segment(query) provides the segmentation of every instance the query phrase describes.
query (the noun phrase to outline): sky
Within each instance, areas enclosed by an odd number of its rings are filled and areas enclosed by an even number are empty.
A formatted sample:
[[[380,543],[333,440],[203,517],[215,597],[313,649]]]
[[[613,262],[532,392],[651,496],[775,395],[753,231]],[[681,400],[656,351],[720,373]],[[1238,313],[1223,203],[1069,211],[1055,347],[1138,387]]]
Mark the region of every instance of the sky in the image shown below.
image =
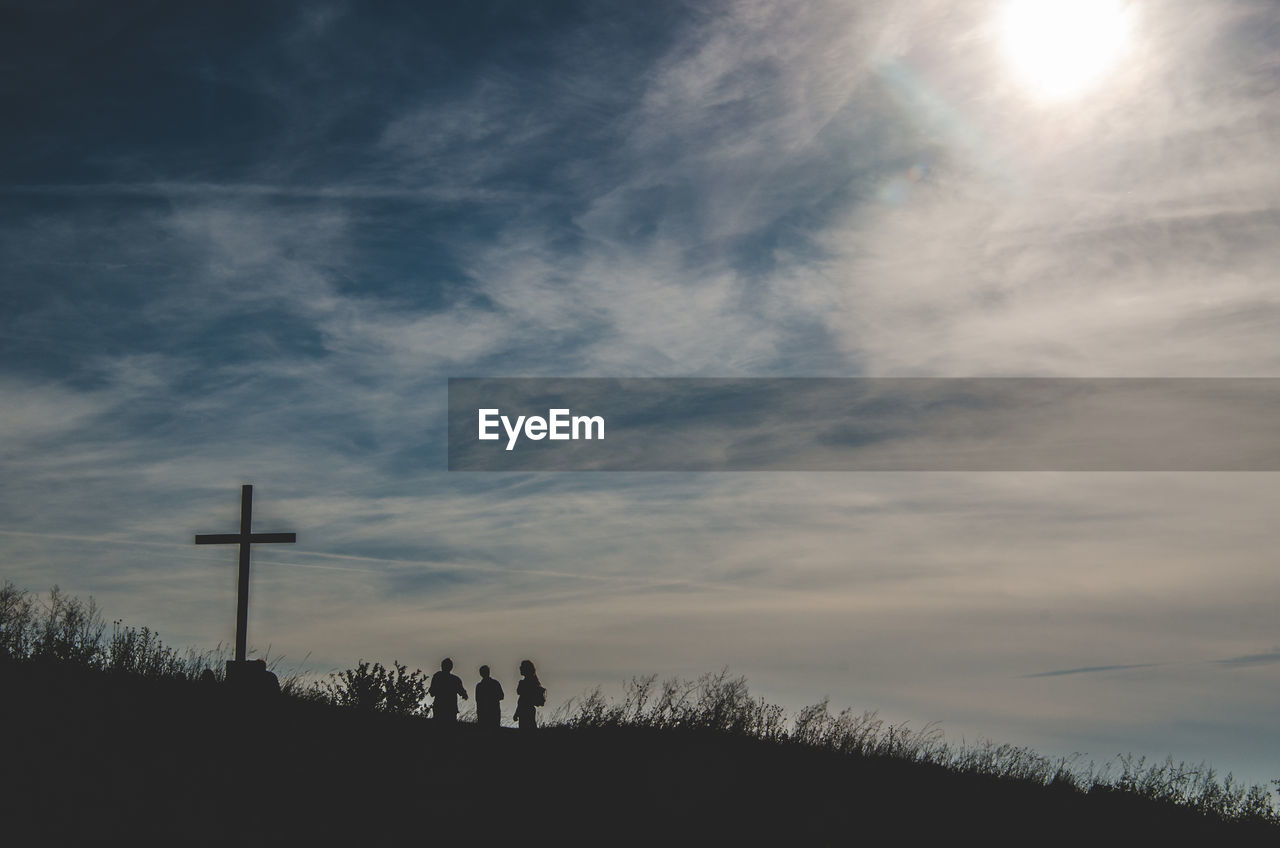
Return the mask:
[[[193,534],[236,531],[241,484],[255,484],[255,531],[296,531],[299,543],[255,548],[248,640],[258,654],[319,674],[370,659],[430,669],[451,655],[469,687],[481,662],[511,689],[520,659],[534,659],[551,704],[640,675],[689,677],[726,668],[790,711],[821,700],[921,726],[936,721],[951,741],[989,739],[1102,762],[1126,752],[1200,762],[1259,784],[1280,776],[1277,475],[1263,472],[447,472],[447,380],[452,377],[1280,377],[1280,169],[1280,9],[1271,0],[1080,0],[1074,4],[922,0],[872,2],[78,3],[0,3],[0,577],[26,589],[92,595],[107,617],[154,628],[168,644],[206,648],[234,641],[235,551],[191,544]]]

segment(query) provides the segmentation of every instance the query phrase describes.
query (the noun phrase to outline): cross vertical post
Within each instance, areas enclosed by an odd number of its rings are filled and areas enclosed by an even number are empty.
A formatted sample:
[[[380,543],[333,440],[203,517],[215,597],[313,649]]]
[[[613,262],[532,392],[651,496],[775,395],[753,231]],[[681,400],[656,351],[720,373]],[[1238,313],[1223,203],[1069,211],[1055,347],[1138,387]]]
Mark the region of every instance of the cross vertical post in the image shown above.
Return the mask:
[[[241,543],[239,547],[236,630],[236,661],[245,661],[247,651],[247,620],[249,587],[251,519],[252,505],[252,484],[244,484],[242,488],[242,495],[240,529]]]
[[[296,543],[296,533],[252,533],[252,484],[244,484],[242,488],[240,534],[200,534],[195,536],[195,544],[239,544],[239,566],[237,588],[236,647],[236,663],[245,663],[247,651],[247,626],[251,543]]]

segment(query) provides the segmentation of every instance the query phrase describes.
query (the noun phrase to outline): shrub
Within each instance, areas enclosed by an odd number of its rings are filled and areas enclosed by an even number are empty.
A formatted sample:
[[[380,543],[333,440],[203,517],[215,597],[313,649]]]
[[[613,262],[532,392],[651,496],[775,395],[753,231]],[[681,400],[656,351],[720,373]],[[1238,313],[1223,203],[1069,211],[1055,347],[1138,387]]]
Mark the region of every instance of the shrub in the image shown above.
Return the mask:
[[[193,676],[185,660],[160,640],[158,634],[146,627],[140,629],[123,625],[119,619],[113,622],[112,635],[107,647],[105,665],[107,670],[118,673],[132,673],[151,677],[186,678]]]
[[[0,658],[12,660],[25,660],[30,656],[36,627],[36,617],[37,613],[35,601],[27,592],[20,590],[11,582],[7,581],[0,588]]]
[[[329,680],[314,687],[314,694],[340,707],[370,712],[376,711],[399,715],[422,715],[425,711],[425,701],[429,680],[421,669],[409,673],[406,666],[395,661],[390,671],[378,663],[371,664],[361,658],[355,668],[331,674]]]
[[[50,591],[48,601],[42,606],[43,618],[36,622],[30,655],[32,659],[59,661],[99,668],[107,657],[103,640],[105,626],[92,598],[86,603],[73,596],[69,598],[55,585]]]
[[[224,662],[231,657],[229,652],[221,643],[215,650],[199,652],[189,648],[181,653],[163,643],[154,630],[124,626],[120,620],[113,621],[111,636],[107,637],[101,616],[92,597],[87,602],[68,596],[55,584],[45,602],[7,580],[0,588],[0,659],[15,661],[39,661],[65,663],[80,667],[159,678],[198,679],[206,668],[213,669],[217,679],[222,679]]]

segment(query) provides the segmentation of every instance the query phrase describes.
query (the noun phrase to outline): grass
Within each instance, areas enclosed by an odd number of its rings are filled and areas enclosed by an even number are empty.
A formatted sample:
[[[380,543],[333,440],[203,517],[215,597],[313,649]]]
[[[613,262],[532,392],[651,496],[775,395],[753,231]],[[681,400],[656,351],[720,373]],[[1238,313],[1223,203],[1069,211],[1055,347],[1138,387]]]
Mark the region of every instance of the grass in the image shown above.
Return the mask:
[[[54,590],[40,599],[7,583],[0,590],[0,680],[3,686],[2,799],[13,808],[6,833],[44,822],[70,843],[133,830],[140,814],[166,839],[203,834],[212,842],[241,837],[243,829],[321,843],[358,839],[379,844],[439,832],[455,825],[424,820],[447,811],[460,829],[494,817],[511,834],[532,823],[573,840],[601,836],[614,844],[663,838],[674,827],[677,841],[777,838],[820,844],[873,836],[909,841],[981,834],[990,845],[1078,839],[1209,840],[1226,844],[1275,843],[1280,817],[1267,790],[1218,776],[1210,767],[1124,757],[1099,767],[1075,758],[1049,759],[1027,748],[989,743],[952,745],[935,725],[916,729],[883,721],[874,712],[832,711],[825,700],[790,715],[750,693],[747,681],[724,670],[693,680],[634,678],[615,701],[595,690],[562,706],[538,733],[488,732],[466,724],[447,734],[422,719],[426,675],[367,662],[318,682],[293,674],[282,682],[284,696],[268,704],[246,704],[198,681],[207,667],[220,674],[225,652],[175,651],[148,629],[105,625],[95,605]]]
[[[658,683],[656,675],[630,680],[620,701],[610,702],[597,690],[563,708],[559,721],[569,728],[640,728],[705,731],[810,748],[863,759],[886,759],[940,768],[955,774],[1017,782],[1086,794],[1110,792],[1124,793],[1193,810],[1223,821],[1280,824],[1280,813],[1266,787],[1241,784],[1229,774],[1222,778],[1207,764],[1191,765],[1168,758],[1160,763],[1125,754],[1101,766],[1079,763],[1080,757],[1050,759],[1029,748],[985,741],[974,744],[949,744],[936,724],[915,730],[904,724],[888,724],[875,713],[847,709],[832,715],[827,700],[804,708],[789,721],[782,708],[751,697],[745,677],[732,677],[726,669],[693,681],[674,679]]]

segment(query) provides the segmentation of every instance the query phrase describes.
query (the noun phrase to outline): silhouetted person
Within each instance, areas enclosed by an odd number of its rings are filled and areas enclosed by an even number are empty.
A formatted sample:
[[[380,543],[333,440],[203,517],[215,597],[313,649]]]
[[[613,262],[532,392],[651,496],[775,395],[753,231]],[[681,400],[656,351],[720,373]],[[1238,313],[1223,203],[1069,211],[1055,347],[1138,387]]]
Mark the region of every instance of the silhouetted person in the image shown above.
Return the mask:
[[[531,730],[536,729],[536,708],[545,705],[545,690],[541,685],[532,662],[526,659],[521,662],[519,670],[522,677],[517,686],[518,701],[515,717],[521,730]]]
[[[500,682],[490,676],[491,672],[488,665],[483,665],[478,669],[482,679],[475,685],[477,720],[478,724],[483,727],[498,727],[500,723],[500,701],[504,699],[504,693]]]
[[[445,658],[441,664],[441,669],[432,676],[428,691],[433,698],[432,711],[436,720],[449,724],[455,723],[458,711],[457,697],[460,695],[464,700],[469,698],[460,678],[452,673],[453,664],[451,658]]]
[[[207,690],[215,686],[217,682],[215,673],[209,668],[205,668],[201,674],[199,680],[201,687]]]

